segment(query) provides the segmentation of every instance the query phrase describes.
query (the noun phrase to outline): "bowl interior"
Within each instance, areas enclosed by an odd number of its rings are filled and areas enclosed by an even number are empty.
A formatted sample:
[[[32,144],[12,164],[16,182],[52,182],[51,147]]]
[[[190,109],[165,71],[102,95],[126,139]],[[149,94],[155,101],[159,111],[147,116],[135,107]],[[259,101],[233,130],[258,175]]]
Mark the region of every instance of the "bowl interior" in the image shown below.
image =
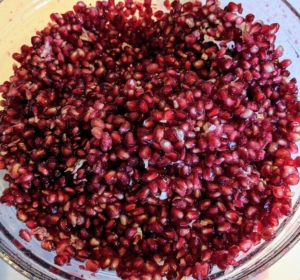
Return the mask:
[[[0,226],[0,256],[10,263],[23,274],[32,279],[117,279],[114,272],[102,271],[94,275],[87,271],[79,269],[80,262],[72,261],[70,266],[59,267],[53,264],[54,253],[42,250],[38,241],[34,239],[28,244],[18,236],[19,230],[26,226],[15,218],[15,210],[0,204],[1,219]],[[12,64],[15,63],[11,57],[13,53],[18,51],[23,44],[30,44],[30,38],[35,35],[36,31],[41,29],[48,24],[50,12],[64,12],[71,9],[77,1],[71,0],[66,1],[60,0],[16,0],[0,2],[0,9],[4,12],[0,20],[0,58],[1,62],[0,73],[0,84],[13,74]],[[295,193],[293,200],[293,212],[291,216],[283,220],[277,230],[277,236],[272,242],[262,243],[246,255],[241,255],[239,265],[227,275],[215,269],[210,277],[212,279],[238,279],[242,278],[249,279],[269,266],[284,254],[299,238],[300,222],[300,190],[299,185],[292,188]],[[270,0],[245,0],[237,2],[242,2],[245,14],[252,13],[256,16],[256,20],[262,20],[267,23],[278,22],[282,26],[277,34],[277,45],[284,46],[284,58],[290,58],[293,62],[289,69],[292,77],[300,77],[300,46],[297,38],[300,23],[297,13],[290,9],[284,0],[273,0],[271,5]],[[6,182],[0,179],[0,194],[8,186]],[[162,8],[162,1],[154,3],[154,7]],[[220,5],[225,6],[229,1],[222,0]],[[0,178],[4,176],[5,172],[0,170]]]

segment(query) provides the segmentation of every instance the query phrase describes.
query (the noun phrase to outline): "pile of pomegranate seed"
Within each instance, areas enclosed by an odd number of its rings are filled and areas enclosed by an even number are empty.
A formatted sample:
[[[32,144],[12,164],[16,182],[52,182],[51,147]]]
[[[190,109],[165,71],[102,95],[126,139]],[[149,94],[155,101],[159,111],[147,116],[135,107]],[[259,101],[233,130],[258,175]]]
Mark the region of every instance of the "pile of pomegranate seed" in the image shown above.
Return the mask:
[[[300,138],[300,103],[297,99],[296,79],[289,78],[290,60],[280,60],[284,48],[274,46],[279,24],[268,25],[254,20],[252,13],[243,18],[241,5],[230,2],[223,10],[216,1],[182,3],[165,1],[167,12],[151,10],[151,0],[140,3],[129,0],[116,4],[112,1],[96,1],[96,7],[87,7],[82,1],[75,4],[74,11],[50,15],[54,23],[32,37],[32,46],[22,46],[20,54],[16,53],[12,56],[21,66],[14,66],[14,75],[0,87],[4,99],[0,104],[5,108],[0,113],[0,167],[9,170],[4,179],[11,185],[2,193],[1,202],[17,208],[17,218],[29,228],[20,231],[20,236],[29,242],[34,235],[40,241],[43,249],[57,252],[54,261],[57,265],[68,264],[72,258],[85,263],[85,269],[96,272],[100,269],[115,270],[121,279],[179,279],[190,275],[196,279],[205,279],[215,265],[220,269],[230,271],[237,265],[236,256],[265,240],[273,240],[280,219],[290,214],[292,193],[290,186],[299,183],[300,158],[292,159],[291,155],[298,151],[296,143]]]

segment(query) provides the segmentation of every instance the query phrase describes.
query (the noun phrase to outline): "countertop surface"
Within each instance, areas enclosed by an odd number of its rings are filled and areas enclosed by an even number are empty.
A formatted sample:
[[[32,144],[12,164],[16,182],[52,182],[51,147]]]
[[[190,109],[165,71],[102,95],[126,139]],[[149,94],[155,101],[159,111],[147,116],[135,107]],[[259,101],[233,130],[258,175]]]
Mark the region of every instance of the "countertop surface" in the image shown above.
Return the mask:
[[[267,270],[256,277],[252,280],[281,280],[285,279],[290,280],[300,280],[300,269],[299,265],[300,247],[300,243],[298,243],[283,257],[271,267]],[[0,258],[0,280],[25,280],[28,279],[21,275],[7,264]],[[296,9],[296,10],[300,11],[300,0],[288,0]],[[272,0],[270,0],[271,4]]]

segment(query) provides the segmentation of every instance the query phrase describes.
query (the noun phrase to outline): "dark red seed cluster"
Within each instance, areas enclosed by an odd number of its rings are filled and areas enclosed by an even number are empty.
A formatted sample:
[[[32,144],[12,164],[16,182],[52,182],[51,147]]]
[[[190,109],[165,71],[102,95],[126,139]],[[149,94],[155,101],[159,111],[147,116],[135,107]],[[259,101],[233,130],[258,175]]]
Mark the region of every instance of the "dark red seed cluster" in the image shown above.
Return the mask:
[[[252,13],[242,18],[242,6],[231,2],[222,10],[215,0],[182,4],[178,1],[164,3],[168,12],[152,9],[151,0],[141,3],[130,0],[116,4],[111,0],[96,3],[96,7],[88,7],[82,2],[78,2],[73,11],[50,15],[54,23],[32,37],[32,46],[22,46],[20,54],[16,53],[12,56],[21,66],[14,66],[14,75],[0,87],[4,99],[0,104],[5,108],[0,113],[0,167],[9,170],[4,179],[11,185],[2,193],[1,202],[17,208],[17,218],[31,230],[20,230],[20,236],[29,242],[33,235],[40,241],[43,249],[56,252],[55,263],[62,266],[73,259],[85,262],[85,269],[96,272],[100,269],[116,270],[121,279],[178,279],[191,275],[196,279],[205,279],[215,264],[221,270],[231,270],[237,263],[234,257],[265,240],[273,240],[279,219],[290,214],[292,192],[289,186],[298,184],[300,160],[291,158],[298,150],[296,143],[300,138],[300,103],[297,99],[296,79],[289,78],[290,60],[280,60],[284,48],[274,46],[279,24],[268,25],[254,20]]]

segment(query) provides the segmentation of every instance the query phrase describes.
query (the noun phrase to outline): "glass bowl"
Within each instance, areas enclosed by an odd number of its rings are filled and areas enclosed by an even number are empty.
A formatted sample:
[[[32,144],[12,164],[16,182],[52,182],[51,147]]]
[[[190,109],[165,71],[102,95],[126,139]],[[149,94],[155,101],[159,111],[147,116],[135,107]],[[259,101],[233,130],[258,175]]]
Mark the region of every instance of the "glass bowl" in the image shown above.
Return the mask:
[[[54,253],[44,251],[37,240],[33,239],[30,243],[26,243],[18,234],[20,229],[26,226],[16,219],[14,209],[0,204],[0,257],[19,272],[30,279],[68,279],[72,280],[87,279],[119,279],[114,272],[102,271],[93,275],[89,272],[79,269],[80,262],[72,261],[70,266],[59,267],[53,264]],[[0,2],[1,17],[0,22],[0,59],[1,63],[0,72],[0,84],[13,74],[12,67],[14,62],[10,55],[19,50],[20,45],[30,44],[30,39],[36,32],[44,27],[50,22],[49,15],[53,12],[64,12],[71,9],[78,0],[16,0],[12,1],[6,0]],[[226,275],[221,271],[215,269],[208,279],[249,279],[266,269],[274,263],[300,240],[300,185],[292,187],[295,194],[293,198],[293,207],[291,216],[281,221],[280,225],[277,229],[277,237],[270,242],[264,242],[254,248],[249,253],[239,256],[239,265],[231,272],[227,271]],[[293,62],[289,69],[292,73],[291,77],[300,77],[300,37],[297,41],[298,30],[300,30],[300,16],[296,9],[285,0],[235,0],[243,4],[244,14],[253,13],[257,19],[266,22],[279,22],[281,27],[277,35],[277,44],[284,47],[284,58],[290,58]],[[7,187],[7,183],[0,179],[0,194]],[[226,5],[230,0],[220,0],[222,6]],[[162,10],[162,1],[155,4]],[[5,172],[0,170],[0,178],[4,176]]]

